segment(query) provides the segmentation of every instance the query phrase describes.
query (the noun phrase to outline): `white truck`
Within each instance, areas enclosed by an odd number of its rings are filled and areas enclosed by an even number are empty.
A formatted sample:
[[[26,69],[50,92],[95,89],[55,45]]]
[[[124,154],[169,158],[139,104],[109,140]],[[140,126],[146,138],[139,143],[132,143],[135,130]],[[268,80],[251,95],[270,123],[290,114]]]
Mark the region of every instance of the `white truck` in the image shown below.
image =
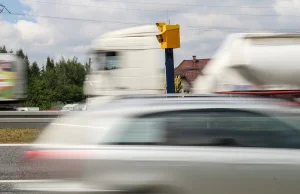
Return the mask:
[[[108,33],[93,41],[92,46],[92,71],[86,78],[84,85],[84,94],[90,97],[97,96],[109,96],[133,94],[153,94],[162,93],[164,88],[161,73],[161,71],[164,66],[164,50],[161,49],[156,37],[158,30],[155,25],[149,25],[145,26],[135,27]]]
[[[203,71],[203,76],[198,77],[193,84],[193,93],[224,93],[239,94],[286,95],[290,94],[297,96],[300,94],[300,34],[266,33],[246,33],[244,34],[233,34],[228,37],[221,46],[212,59],[206,66]]]
[[[16,109],[18,110],[16,111],[34,111],[32,112],[36,111],[40,111],[39,108],[40,107],[20,107]]]

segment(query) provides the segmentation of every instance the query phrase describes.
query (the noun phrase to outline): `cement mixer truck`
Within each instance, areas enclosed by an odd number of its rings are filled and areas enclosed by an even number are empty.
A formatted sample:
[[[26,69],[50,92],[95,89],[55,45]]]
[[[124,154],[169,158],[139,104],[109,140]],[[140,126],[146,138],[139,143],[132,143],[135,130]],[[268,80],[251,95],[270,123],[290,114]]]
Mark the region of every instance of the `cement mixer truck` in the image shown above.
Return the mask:
[[[288,97],[292,96],[296,97],[300,96],[300,34],[266,33],[248,33],[244,34],[233,34],[228,36],[211,60],[202,71],[203,75],[198,77],[193,84],[193,93],[215,93],[238,94],[276,95]]]

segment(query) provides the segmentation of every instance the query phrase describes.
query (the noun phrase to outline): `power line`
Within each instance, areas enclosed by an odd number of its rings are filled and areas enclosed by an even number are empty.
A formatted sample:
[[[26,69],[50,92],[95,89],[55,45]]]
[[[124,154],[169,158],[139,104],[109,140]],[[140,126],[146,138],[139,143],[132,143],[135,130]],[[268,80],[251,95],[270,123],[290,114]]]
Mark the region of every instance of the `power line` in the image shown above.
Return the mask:
[[[113,23],[120,24],[137,25],[146,25],[151,23],[148,23],[129,22],[113,21],[103,20],[85,19],[80,18],[64,17],[57,16],[41,15],[30,14],[20,13],[12,13],[14,12],[5,15],[13,15],[24,16],[36,18],[46,18],[62,20],[66,20],[81,21],[87,22],[104,23]],[[154,22],[150,24],[154,24],[156,22]]]
[[[7,15],[14,15],[31,17],[35,18],[36,17],[47,18],[51,19],[64,20],[83,21],[86,22],[105,23],[125,24],[128,25],[154,25],[155,22],[148,23],[130,22],[115,21],[101,20],[87,19],[79,18],[65,17],[55,16],[37,15],[31,14],[15,13],[11,13]],[[291,31],[295,32],[296,31],[300,31],[300,28],[288,29],[278,29],[256,28],[251,28],[231,27],[219,27],[203,25],[199,25],[195,26],[187,26],[187,29],[192,30],[198,31],[205,30],[212,30],[231,31],[236,31],[240,30],[249,31],[255,31],[253,30],[260,31]],[[6,14],[8,13],[4,13],[2,14]]]
[[[239,5],[241,6],[235,5],[213,5],[195,4],[191,4],[185,3],[187,4],[177,3],[166,3],[154,2],[150,2],[132,1],[125,1],[125,2],[121,0],[97,0],[95,1],[104,2],[118,2],[122,3],[139,4],[143,4],[160,5],[164,5],[168,6],[170,5],[179,6],[196,7],[217,7],[230,8],[228,7],[235,8],[251,8],[255,9],[259,8],[264,9],[271,9],[274,7],[268,6],[253,6]],[[287,8],[287,6],[286,6],[279,6],[284,8]]]
[[[257,6],[239,5],[213,5],[195,4],[188,4],[172,3],[168,3],[150,2],[132,1],[111,0],[97,0],[95,1],[102,2],[112,2],[127,3],[132,4],[159,5],[163,5],[167,6],[174,5],[184,7],[208,7],[208,8],[212,7],[217,8],[217,7],[222,8],[241,8],[260,9],[273,9],[273,7],[271,6]],[[53,4],[70,5],[76,6],[95,7],[95,6],[96,5],[77,4],[61,3],[59,3],[51,1],[47,1],[29,0],[24,0],[27,1],[38,2],[42,3]],[[290,7],[284,6],[279,6],[278,7],[284,8],[288,8]],[[98,6],[96,6],[96,7],[100,7]]]
[[[274,29],[268,28],[251,28],[233,27],[220,27],[208,26],[203,25],[199,26],[188,26],[187,28],[191,30],[200,31],[206,30],[213,31],[211,30],[228,31],[249,31],[274,31],[291,32],[295,32],[300,31],[300,28],[289,29],[285,29],[273,28]]]
[[[65,6],[84,7],[92,8],[111,9],[121,10],[138,11],[160,12],[177,13],[196,13],[200,15],[214,14],[219,15],[223,15],[242,16],[263,17],[274,17],[278,16],[293,17],[300,17],[300,15],[293,15],[287,14],[283,15],[273,14],[253,14],[233,13],[222,13],[210,12],[202,13],[194,11],[184,11],[166,10],[149,9],[133,8],[112,7],[102,6],[97,6],[82,4],[75,4],[63,3],[51,2],[35,0],[25,0],[44,4],[49,4]],[[141,4],[151,4],[153,3],[141,2]],[[109,2],[116,2],[111,0],[110,0]],[[230,6],[231,7],[239,7],[237,6]],[[218,7],[224,7],[224,6],[217,6]],[[205,4],[200,6],[206,6]],[[208,7],[213,7],[208,5],[207,6]],[[258,8],[256,7],[250,7],[253,8]],[[170,5],[168,4],[163,4],[166,5]],[[122,3],[126,3],[128,2],[124,2]],[[229,6],[225,6],[226,7],[230,7]],[[105,0],[100,0],[103,1]]]
[[[50,2],[34,0],[25,0],[28,1],[35,2],[45,4],[50,4],[66,6],[83,7],[93,8],[97,8],[112,9],[129,10],[143,11],[156,12],[166,12],[166,10],[149,9],[132,8],[113,7],[101,6],[90,5],[82,4],[74,4],[64,3]]]
[[[10,12],[4,5],[0,3],[0,15],[5,9],[9,14]]]

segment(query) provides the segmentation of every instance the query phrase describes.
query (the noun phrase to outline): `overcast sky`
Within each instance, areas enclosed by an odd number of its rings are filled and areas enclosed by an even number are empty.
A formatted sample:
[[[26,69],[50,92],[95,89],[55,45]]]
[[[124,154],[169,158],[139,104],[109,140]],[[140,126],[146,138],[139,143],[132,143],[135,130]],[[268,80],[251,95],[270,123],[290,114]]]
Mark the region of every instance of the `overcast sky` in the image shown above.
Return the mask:
[[[35,59],[40,64],[44,64],[45,60],[48,55],[56,60],[63,56],[68,57],[77,56],[82,62],[87,60],[87,52],[92,40],[104,33],[118,29],[146,24],[154,24],[159,21],[166,21],[169,19],[172,23],[181,24],[181,48],[175,50],[175,66],[185,59],[191,59],[193,54],[200,58],[211,58],[221,42],[228,33],[241,32],[266,31],[297,32],[300,25],[300,0],[228,0],[224,1],[218,0],[129,0],[11,0],[0,0],[13,15],[9,15],[5,10],[0,16],[0,45],[5,45],[9,49],[23,48],[29,56],[32,63]],[[29,14],[36,17],[23,16],[19,14]],[[50,17],[40,17],[42,16],[52,16]]]

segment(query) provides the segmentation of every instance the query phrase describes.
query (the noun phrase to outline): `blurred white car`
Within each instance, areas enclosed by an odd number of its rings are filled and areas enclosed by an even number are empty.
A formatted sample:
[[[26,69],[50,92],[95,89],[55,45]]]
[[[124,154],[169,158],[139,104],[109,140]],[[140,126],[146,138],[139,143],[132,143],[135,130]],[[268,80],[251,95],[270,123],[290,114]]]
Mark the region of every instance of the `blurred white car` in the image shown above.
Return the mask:
[[[283,101],[257,98],[246,98],[219,96],[150,96],[144,97],[121,98],[105,104],[95,104],[88,111],[73,113],[58,122],[54,122],[46,129],[33,146],[28,149],[19,165],[18,176],[23,180],[28,180],[28,182],[16,184],[15,188],[22,191],[36,191],[67,192],[71,193],[78,192],[86,193],[90,192],[103,193],[112,192],[141,193],[182,193],[189,194],[196,193],[217,194],[221,193],[240,194],[280,194],[285,193],[298,194],[300,190],[300,140],[299,109],[294,107],[281,105]]]

